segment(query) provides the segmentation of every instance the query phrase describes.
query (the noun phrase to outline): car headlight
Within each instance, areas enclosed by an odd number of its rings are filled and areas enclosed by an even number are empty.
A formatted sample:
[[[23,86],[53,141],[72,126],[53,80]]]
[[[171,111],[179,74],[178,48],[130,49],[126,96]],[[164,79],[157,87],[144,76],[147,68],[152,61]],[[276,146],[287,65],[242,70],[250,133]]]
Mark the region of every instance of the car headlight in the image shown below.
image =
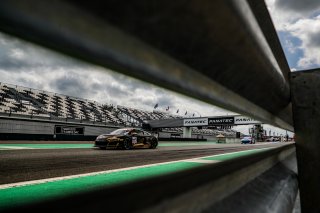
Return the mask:
[[[103,135],[99,135],[96,139],[98,140],[99,139],[106,139],[107,137]]]

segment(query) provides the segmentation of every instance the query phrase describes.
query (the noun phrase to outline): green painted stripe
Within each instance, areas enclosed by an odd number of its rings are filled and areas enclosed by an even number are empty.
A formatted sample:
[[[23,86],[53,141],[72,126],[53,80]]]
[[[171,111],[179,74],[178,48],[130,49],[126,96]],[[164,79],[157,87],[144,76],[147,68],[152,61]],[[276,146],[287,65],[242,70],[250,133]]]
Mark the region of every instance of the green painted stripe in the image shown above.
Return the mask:
[[[265,151],[271,148],[265,148],[261,149],[257,149],[241,151],[233,153],[230,153],[218,155],[210,157],[201,158],[199,159],[208,160],[212,160],[223,161],[239,157],[251,154]]]
[[[1,144],[0,146],[0,150],[3,146],[6,150],[9,147],[17,147],[26,148],[43,149],[56,149],[73,148],[92,148],[93,146],[93,144]]]
[[[0,210],[6,208],[43,200],[64,196],[94,189],[99,187],[117,184],[131,181],[139,179],[183,170],[199,166],[199,163],[179,162],[174,163],[141,168],[130,170],[121,171],[93,176],[89,176],[65,180],[51,182],[40,184],[9,188],[0,190]]]

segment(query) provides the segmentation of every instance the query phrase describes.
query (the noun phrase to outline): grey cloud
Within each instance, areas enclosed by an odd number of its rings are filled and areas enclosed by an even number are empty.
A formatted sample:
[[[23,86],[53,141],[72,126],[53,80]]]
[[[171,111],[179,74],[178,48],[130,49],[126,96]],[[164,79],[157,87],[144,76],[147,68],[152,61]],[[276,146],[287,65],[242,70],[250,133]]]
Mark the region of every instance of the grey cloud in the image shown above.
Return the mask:
[[[145,90],[150,90],[152,87],[153,86],[148,83],[146,83],[136,79],[127,77],[127,76],[117,74],[113,77],[119,82],[125,82],[126,87],[131,91],[135,91],[135,92],[140,89]]]
[[[26,79],[22,77],[20,77],[15,81],[19,82],[19,86],[24,85],[26,87],[28,87],[34,89],[44,90],[45,86],[45,82],[44,82],[40,80],[39,82],[38,78],[33,78],[32,80]]]
[[[128,96],[129,95],[128,91],[121,89],[123,88],[117,87],[116,86],[109,84],[111,85],[105,85],[104,87],[104,91],[105,91],[111,96],[117,98],[124,98]]]
[[[58,93],[64,94],[76,97],[82,96],[87,96],[90,91],[86,86],[85,81],[84,83],[81,79],[74,77],[76,76],[63,76],[65,77],[60,77],[50,82],[50,87],[54,89]]]
[[[152,107],[155,105],[154,101],[153,101],[149,99],[147,100],[143,100],[140,102],[144,105]]]
[[[132,94],[133,93],[137,93],[141,91],[151,91],[149,90],[155,91],[155,93],[161,94],[161,92],[158,92],[159,89],[148,83],[146,83],[136,79],[120,74],[112,72],[107,72],[106,75],[110,76],[112,80],[111,82],[106,83],[106,87],[111,93],[112,94],[119,95],[124,97]],[[111,83],[116,82],[123,85],[125,87],[119,87],[114,85]]]
[[[137,89],[137,88],[148,91],[149,90],[157,88],[158,87],[156,87],[153,85],[152,84],[143,82],[139,80],[133,79],[133,80],[137,81],[135,82],[131,81],[131,82],[132,89]]]
[[[25,65],[27,64],[23,64],[16,62],[18,61],[10,60],[12,59],[5,56],[2,56],[0,53],[0,65],[2,69],[6,70],[10,70],[12,72],[22,72],[21,68],[22,68],[29,67]]]
[[[90,89],[91,87],[92,89],[100,91],[104,89],[104,88],[103,84],[97,83],[93,83],[90,85]]]
[[[315,33],[310,33],[309,36],[309,43],[308,45],[312,47],[320,47],[320,31],[319,31]]]
[[[159,107],[165,107],[170,106],[171,108],[175,107],[173,98],[170,96],[166,95],[162,95],[158,94],[157,97],[157,102],[159,105]]]
[[[19,40],[16,38],[0,33],[0,68],[7,70],[19,72],[23,71],[27,71],[33,69],[41,69],[46,67],[50,67],[54,69],[63,67],[70,68],[85,67],[89,66],[89,65],[68,57],[64,56],[43,48],[36,46],[36,45]],[[22,56],[20,57],[16,57],[12,54],[15,49],[20,52]]]
[[[121,85],[122,84],[126,86],[118,86],[118,84],[113,84],[113,82],[119,82],[112,76],[111,75],[109,79],[106,73],[106,80],[102,80],[102,82],[96,83],[98,82],[90,83],[89,77],[90,79],[90,76],[95,74],[95,72],[90,72],[82,71],[84,72],[76,78],[82,79],[83,83],[84,81],[89,92],[90,90],[91,96],[104,96],[100,94],[106,94],[110,97],[122,98],[126,98],[129,94],[130,95],[132,90],[128,89],[128,82],[124,81],[120,81]]]
[[[101,73],[103,73],[107,76],[111,78],[107,83],[106,81],[106,87],[111,88],[109,89],[114,90],[113,94],[116,94],[116,92],[120,92],[120,93],[124,92],[128,93],[130,91],[135,91],[140,88],[140,89],[143,88],[143,83],[136,79],[132,78],[129,77],[122,74],[116,73],[114,71],[102,68],[101,70],[100,68]],[[112,83],[113,82],[118,82],[121,84],[125,85],[126,89],[127,90],[123,91],[119,88],[115,88],[114,84],[113,86]],[[93,71],[92,73],[94,73]]]
[[[275,3],[276,7],[283,10],[289,10],[297,12],[303,12],[301,13],[307,12],[311,12],[316,10],[320,8],[320,1],[318,0],[277,0]]]
[[[151,110],[157,102],[159,104],[158,109],[159,109],[163,110],[169,106],[170,106],[171,109],[176,108],[173,99],[170,95],[167,94],[166,96],[162,94],[158,94],[156,93],[151,95],[153,96],[149,98],[147,97],[145,98],[141,98],[141,94],[128,96],[128,93],[125,97],[128,99],[124,102],[127,102],[126,106],[129,106],[139,108],[143,108]],[[153,99],[156,98],[155,100]]]
[[[144,90],[148,90],[156,88],[158,88],[149,83],[144,82],[140,80],[130,77],[126,76],[122,74],[116,73],[113,71],[107,73],[109,74],[107,75],[112,76],[113,79],[118,82],[124,82],[129,91],[135,91],[140,89]]]
[[[138,97],[133,95],[134,96],[127,96],[125,100],[123,105],[126,106],[127,106],[140,109],[143,107],[147,107],[146,106],[150,107],[150,108],[154,106],[154,103],[148,100],[144,100]]]

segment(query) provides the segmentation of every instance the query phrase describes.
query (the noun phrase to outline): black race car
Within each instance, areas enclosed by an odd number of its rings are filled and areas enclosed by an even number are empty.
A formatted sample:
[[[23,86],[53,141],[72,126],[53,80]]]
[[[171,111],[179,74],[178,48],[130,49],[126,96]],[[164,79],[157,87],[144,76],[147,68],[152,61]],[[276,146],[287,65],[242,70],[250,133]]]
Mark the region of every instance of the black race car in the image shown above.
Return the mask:
[[[147,132],[140,129],[134,128],[124,128],[122,129],[118,129],[114,131],[109,134],[103,134],[98,136],[95,141],[94,146],[95,147],[97,147],[101,149],[114,148],[120,148],[128,150],[134,148],[148,148],[155,149],[158,145],[158,141],[156,137]]]

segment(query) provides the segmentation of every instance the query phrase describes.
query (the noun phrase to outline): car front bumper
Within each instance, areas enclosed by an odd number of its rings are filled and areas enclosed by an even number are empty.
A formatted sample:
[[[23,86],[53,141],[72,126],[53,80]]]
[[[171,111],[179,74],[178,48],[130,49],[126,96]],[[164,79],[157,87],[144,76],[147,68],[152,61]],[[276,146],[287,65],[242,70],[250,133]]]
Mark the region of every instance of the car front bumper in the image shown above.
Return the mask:
[[[104,141],[98,140],[96,140],[94,144],[94,147],[105,148],[103,147],[108,148],[116,148],[120,146],[120,145],[119,141],[108,141],[102,140]]]

